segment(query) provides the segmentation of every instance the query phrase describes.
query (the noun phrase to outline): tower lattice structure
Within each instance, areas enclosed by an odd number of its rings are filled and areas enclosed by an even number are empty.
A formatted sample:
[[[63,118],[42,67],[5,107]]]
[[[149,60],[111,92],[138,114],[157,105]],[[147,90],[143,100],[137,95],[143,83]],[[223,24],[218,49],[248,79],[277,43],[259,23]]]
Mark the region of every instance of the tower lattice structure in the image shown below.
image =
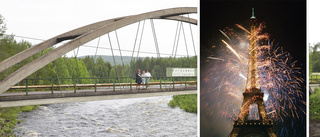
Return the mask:
[[[243,100],[239,115],[237,120],[233,122],[233,129],[229,136],[230,137],[249,137],[253,136],[262,137],[276,137],[276,136],[273,130],[273,124],[272,120],[268,118],[265,107],[263,99],[264,94],[265,93],[261,92],[260,79],[258,71],[258,65],[257,61],[258,53],[257,39],[256,22],[256,18],[254,15],[254,9],[252,9],[252,16],[250,19],[250,42],[249,51],[248,70],[246,86],[245,92],[243,94]],[[258,105],[258,114],[259,116],[257,120],[252,120],[248,119],[249,115],[250,106],[254,104]]]

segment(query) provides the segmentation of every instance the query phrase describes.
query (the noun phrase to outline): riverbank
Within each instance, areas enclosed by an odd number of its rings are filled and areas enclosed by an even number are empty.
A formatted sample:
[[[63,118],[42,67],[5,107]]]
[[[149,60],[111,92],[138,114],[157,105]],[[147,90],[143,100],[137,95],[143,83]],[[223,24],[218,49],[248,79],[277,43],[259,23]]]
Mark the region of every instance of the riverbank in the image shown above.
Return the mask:
[[[18,116],[19,113],[24,112],[29,112],[33,110],[37,109],[38,106],[24,106],[22,107],[14,107],[4,108],[0,108],[0,136],[16,136],[13,133],[13,129],[17,123],[19,123],[24,120],[17,120]]]
[[[182,109],[183,109],[188,112],[195,113],[197,113],[197,94],[189,94],[187,95],[174,95],[173,98],[168,104],[170,107],[174,107],[178,106]]]

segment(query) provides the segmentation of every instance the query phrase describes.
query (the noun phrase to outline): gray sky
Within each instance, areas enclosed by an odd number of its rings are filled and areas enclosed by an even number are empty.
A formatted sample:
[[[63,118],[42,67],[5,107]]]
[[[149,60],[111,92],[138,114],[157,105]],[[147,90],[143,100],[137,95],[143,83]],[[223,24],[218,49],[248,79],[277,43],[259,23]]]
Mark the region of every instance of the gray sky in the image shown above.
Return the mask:
[[[308,19],[307,23],[308,29],[307,28],[308,36],[308,44],[309,42],[312,46],[313,45],[317,43],[320,42],[320,15],[319,17],[320,10],[319,5],[320,7],[320,1],[318,0],[308,0],[308,12]]]
[[[53,0],[55,1],[31,0],[26,1],[22,0],[9,1],[7,0],[1,0],[0,13],[4,16],[7,27],[7,34],[13,34],[17,36],[22,36],[46,40],[50,38],[63,33],[85,25],[104,20],[124,16],[138,14],[163,9],[177,7],[198,7],[198,0],[129,0],[73,0]],[[161,56],[167,56],[172,53],[175,33],[177,25],[177,21],[161,20],[154,20],[154,23]],[[117,30],[120,45],[122,50],[130,50],[132,51],[136,34],[138,23],[136,23]],[[156,53],[154,41],[151,28],[150,20],[146,20],[142,39],[140,52],[149,52]],[[189,55],[195,55],[192,41],[190,28],[189,24],[184,23],[183,25],[186,36],[186,41]],[[198,26],[194,25],[191,25],[197,55],[199,50],[199,33]],[[177,55],[187,55],[184,39],[181,31]],[[92,48],[81,46],[78,56],[89,55],[95,55],[96,48]],[[100,39],[99,47],[110,48],[110,46],[107,35],[103,35]],[[113,49],[118,49],[115,33],[111,31],[110,35]],[[99,49],[97,55],[112,55],[110,50],[106,49]],[[97,39],[84,45],[87,45],[96,47],[98,42]],[[122,55],[131,56],[133,52],[122,51]],[[35,44],[42,42],[38,40],[24,39]],[[156,54],[148,54],[140,53],[139,56],[152,56],[156,57]],[[189,16],[198,20],[198,14],[193,14]],[[73,56],[74,52],[69,52],[67,56]],[[114,55],[120,55],[118,51],[114,51]],[[17,37],[15,38],[19,41],[22,39]]]

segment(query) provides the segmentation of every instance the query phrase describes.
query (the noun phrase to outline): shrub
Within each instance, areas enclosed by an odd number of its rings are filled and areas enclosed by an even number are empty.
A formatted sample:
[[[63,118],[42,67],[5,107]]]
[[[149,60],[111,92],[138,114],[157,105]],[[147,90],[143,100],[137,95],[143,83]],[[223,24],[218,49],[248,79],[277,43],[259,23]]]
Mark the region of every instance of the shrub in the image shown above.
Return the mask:
[[[309,109],[311,120],[318,121],[320,122],[320,88],[316,88],[313,94],[310,95],[309,100]]]
[[[183,109],[188,112],[197,113],[197,94],[190,94],[186,95],[174,95],[172,100],[167,104],[171,107],[179,106],[182,110]]]

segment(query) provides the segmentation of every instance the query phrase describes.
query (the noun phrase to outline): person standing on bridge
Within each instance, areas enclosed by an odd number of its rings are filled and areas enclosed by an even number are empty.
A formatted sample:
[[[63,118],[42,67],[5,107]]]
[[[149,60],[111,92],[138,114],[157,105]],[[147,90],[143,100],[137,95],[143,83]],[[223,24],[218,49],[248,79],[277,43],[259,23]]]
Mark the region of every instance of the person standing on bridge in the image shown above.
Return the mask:
[[[149,73],[149,69],[146,69],[145,77],[146,76],[147,77],[146,80],[146,84],[150,84],[149,83],[149,80],[152,76],[150,72]],[[147,86],[148,86],[149,85],[147,85]]]
[[[146,84],[146,75],[145,71],[143,71],[141,76],[142,78],[142,84]]]
[[[140,89],[140,85],[142,81],[141,78],[140,68],[139,70],[138,68],[136,75],[136,82],[137,84],[136,89]]]

